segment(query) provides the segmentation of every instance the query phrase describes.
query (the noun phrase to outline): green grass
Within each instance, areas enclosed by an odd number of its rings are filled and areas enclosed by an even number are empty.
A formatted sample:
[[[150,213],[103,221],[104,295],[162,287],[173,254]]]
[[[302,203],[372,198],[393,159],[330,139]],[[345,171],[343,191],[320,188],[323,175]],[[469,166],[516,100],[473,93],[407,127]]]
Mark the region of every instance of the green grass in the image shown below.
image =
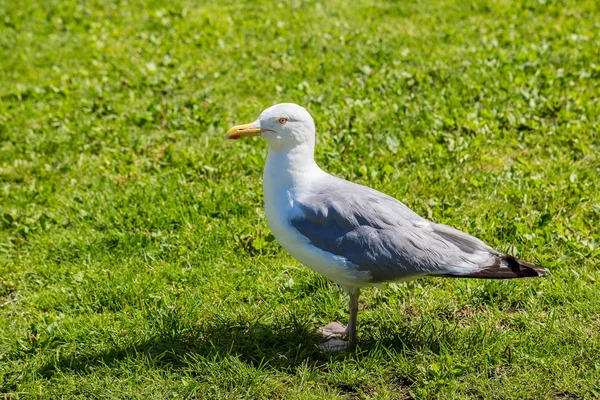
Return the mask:
[[[16,398],[100,397],[161,398],[440,398],[600,398],[600,123],[600,9],[596,1],[463,1],[388,2],[384,0],[255,2],[136,1],[0,0],[0,391]],[[315,118],[318,131],[317,160],[326,171],[393,195],[426,217],[462,229],[505,251],[549,268],[548,279],[500,281],[425,279],[362,292],[358,349],[331,356],[318,351],[317,326],[347,317],[347,298],[339,288],[296,262],[273,241],[262,208],[261,175],[267,147],[259,139],[227,143],[221,138],[230,125],[252,121],[264,108],[285,100],[305,105]]]

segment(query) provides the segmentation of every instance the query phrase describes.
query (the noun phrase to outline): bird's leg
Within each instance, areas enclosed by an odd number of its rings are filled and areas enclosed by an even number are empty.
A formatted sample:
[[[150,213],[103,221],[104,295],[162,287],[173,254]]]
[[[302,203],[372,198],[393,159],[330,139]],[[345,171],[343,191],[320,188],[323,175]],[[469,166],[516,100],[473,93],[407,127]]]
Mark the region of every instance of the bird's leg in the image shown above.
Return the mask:
[[[357,326],[358,304],[358,299],[360,294],[360,290],[361,289],[357,288],[349,291],[350,300],[349,303],[350,314],[347,329],[347,334],[350,346],[355,346],[357,343]]]
[[[327,342],[319,346],[322,350],[331,351],[331,352],[343,350],[356,345],[357,341],[357,326],[358,300],[360,292],[359,288],[345,288],[349,294],[350,298],[349,304],[350,312],[349,322],[347,327],[337,321],[329,324],[319,329],[319,330],[325,338],[330,338]],[[348,341],[341,340],[339,339],[344,336],[348,337]]]

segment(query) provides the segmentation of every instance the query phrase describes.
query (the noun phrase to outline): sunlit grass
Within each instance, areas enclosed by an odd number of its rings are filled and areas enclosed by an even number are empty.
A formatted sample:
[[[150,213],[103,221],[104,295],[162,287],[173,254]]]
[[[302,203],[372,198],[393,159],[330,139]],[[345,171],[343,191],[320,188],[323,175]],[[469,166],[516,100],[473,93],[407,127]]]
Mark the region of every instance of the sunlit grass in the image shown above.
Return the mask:
[[[381,1],[199,2],[181,0],[169,2],[33,1],[0,1],[0,392],[26,397],[245,398],[600,398],[600,271],[600,238],[599,39],[600,15],[597,2],[391,2]],[[552,273],[545,279],[503,282],[427,279],[363,292],[359,317],[359,347],[354,351],[331,356],[318,352],[317,325],[347,318],[347,299],[340,289],[294,261],[273,241],[262,208],[261,174],[267,148],[259,139],[226,143],[221,139],[229,125],[251,121],[267,106],[283,101],[303,104],[315,117],[318,133],[317,161],[327,171],[395,196],[424,216],[472,233],[499,249],[546,266]]]

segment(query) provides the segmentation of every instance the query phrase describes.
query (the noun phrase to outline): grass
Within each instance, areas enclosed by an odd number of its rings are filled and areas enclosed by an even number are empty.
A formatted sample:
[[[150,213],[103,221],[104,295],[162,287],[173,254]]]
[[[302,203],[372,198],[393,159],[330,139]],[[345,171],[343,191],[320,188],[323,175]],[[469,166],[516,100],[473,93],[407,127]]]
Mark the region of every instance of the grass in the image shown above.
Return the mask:
[[[304,399],[373,398],[600,398],[600,190],[599,85],[600,11],[595,1],[460,1],[390,2],[381,0],[333,1],[207,1],[0,1],[0,390],[9,398],[266,398]],[[285,100],[305,105],[314,116],[318,131],[317,160],[326,171],[393,195],[424,216],[472,233],[499,249],[543,265],[552,272],[547,279],[502,282],[429,279],[364,291],[359,318],[359,346],[355,351],[333,355],[321,354],[316,327],[336,319],[347,320],[347,298],[339,288],[294,261],[273,241],[262,210],[261,173],[267,149],[259,139],[226,143],[221,138],[230,125],[252,121],[264,108]]]

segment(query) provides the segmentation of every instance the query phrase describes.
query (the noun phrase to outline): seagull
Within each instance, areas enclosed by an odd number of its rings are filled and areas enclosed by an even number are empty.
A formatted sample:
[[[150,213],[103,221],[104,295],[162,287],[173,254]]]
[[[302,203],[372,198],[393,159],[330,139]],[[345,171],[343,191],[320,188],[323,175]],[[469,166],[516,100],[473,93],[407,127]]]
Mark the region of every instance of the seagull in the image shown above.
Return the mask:
[[[545,276],[547,271],[542,267],[495,250],[477,238],[446,225],[435,223],[421,217],[401,202],[376,190],[335,177],[322,170],[315,161],[315,122],[305,108],[293,103],[281,103],[264,110],[253,123],[234,126],[227,131],[226,140],[260,135],[268,143],[268,154],[263,175],[264,206],[269,227],[280,245],[299,262],[341,286],[349,295],[349,319],[347,327],[336,321],[319,329],[328,340],[323,349],[345,348],[355,346],[357,342],[358,301],[361,287],[380,286],[385,282],[400,282],[427,276],[465,278],[506,279]]]

